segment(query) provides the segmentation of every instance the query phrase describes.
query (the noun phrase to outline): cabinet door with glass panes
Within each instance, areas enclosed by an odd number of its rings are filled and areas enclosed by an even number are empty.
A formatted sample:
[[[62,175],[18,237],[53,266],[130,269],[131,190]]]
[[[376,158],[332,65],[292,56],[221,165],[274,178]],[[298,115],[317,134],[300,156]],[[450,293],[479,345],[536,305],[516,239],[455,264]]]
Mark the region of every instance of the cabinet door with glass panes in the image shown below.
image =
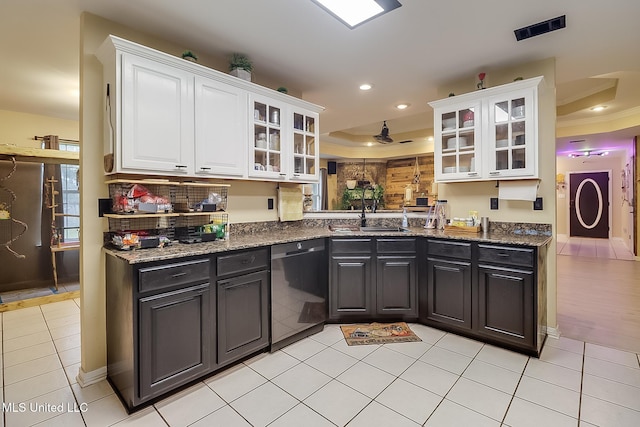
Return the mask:
[[[319,173],[318,114],[298,109],[292,110],[293,130],[293,145],[288,154],[289,162],[289,179],[296,181],[302,181],[306,182],[318,180]]]
[[[250,97],[250,131],[249,176],[267,179],[286,179],[288,170],[284,148],[286,144],[285,130],[287,120],[286,115],[287,105],[265,97],[254,96]]]
[[[533,177],[537,176],[536,152],[537,148],[537,119],[536,115],[537,111],[535,88],[526,89],[487,98],[488,113],[487,140],[488,147],[487,154],[487,173],[489,178],[516,177]]]
[[[438,154],[434,157],[435,175],[436,180],[441,182],[479,179],[482,175],[481,147],[480,132],[482,116],[481,101],[476,101],[435,108],[435,152]]]

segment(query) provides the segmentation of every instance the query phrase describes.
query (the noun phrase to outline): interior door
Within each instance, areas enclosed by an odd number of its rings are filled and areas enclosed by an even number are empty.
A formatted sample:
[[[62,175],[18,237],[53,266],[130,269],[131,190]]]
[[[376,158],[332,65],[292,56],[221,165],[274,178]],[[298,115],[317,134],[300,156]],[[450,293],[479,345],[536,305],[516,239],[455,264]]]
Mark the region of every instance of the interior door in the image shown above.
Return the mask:
[[[570,236],[588,237],[595,238],[609,238],[609,172],[586,172],[584,173],[574,173],[570,174],[570,199],[569,206],[570,228]]]

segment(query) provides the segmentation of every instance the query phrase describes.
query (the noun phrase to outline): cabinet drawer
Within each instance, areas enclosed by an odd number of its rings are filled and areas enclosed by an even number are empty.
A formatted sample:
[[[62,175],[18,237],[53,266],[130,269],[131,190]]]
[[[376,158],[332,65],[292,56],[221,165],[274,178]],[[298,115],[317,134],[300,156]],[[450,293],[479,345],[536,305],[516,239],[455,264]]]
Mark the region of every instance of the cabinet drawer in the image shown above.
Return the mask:
[[[486,245],[478,244],[478,258],[479,262],[485,262],[523,266],[533,267],[534,265],[535,252],[533,248],[520,248]]]
[[[471,243],[460,242],[454,241],[438,240],[428,239],[428,254],[431,255],[443,256],[471,260]]]
[[[377,238],[376,242],[377,248],[377,253],[415,253],[417,246],[416,239],[412,238],[399,239],[395,238]]]
[[[208,283],[210,274],[210,263],[209,258],[185,262],[162,265],[139,269],[138,273],[139,281],[139,292],[144,292],[193,283]]]
[[[220,277],[240,274],[245,272],[258,270],[261,269],[268,269],[269,265],[269,256],[268,249],[264,248],[264,249],[245,251],[228,255],[217,256],[217,276]]]
[[[332,254],[336,254],[363,253],[370,254],[372,250],[371,244],[372,240],[370,239],[348,239],[332,238],[331,241],[331,250]]]

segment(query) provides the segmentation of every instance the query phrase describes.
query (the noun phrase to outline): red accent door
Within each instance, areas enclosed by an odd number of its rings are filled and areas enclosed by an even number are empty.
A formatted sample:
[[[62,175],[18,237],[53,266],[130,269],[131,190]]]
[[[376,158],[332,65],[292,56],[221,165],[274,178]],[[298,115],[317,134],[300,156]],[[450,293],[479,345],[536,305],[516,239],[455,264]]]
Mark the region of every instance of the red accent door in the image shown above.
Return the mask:
[[[570,226],[570,236],[574,236],[598,238],[609,238],[609,172],[588,172],[586,173],[572,173],[570,176],[570,200],[569,204]]]

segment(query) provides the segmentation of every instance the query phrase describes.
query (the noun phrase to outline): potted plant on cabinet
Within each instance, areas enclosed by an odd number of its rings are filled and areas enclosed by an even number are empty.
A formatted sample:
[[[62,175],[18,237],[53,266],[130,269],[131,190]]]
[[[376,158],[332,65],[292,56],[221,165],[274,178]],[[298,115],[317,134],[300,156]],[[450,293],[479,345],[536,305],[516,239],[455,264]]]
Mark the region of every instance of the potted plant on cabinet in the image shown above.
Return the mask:
[[[251,81],[251,74],[253,67],[252,63],[246,55],[239,53],[233,53],[230,58],[229,65],[230,74],[234,76],[242,79],[247,81]]]
[[[183,59],[193,62],[197,62],[198,58],[196,54],[190,50],[185,50],[181,55]]]

